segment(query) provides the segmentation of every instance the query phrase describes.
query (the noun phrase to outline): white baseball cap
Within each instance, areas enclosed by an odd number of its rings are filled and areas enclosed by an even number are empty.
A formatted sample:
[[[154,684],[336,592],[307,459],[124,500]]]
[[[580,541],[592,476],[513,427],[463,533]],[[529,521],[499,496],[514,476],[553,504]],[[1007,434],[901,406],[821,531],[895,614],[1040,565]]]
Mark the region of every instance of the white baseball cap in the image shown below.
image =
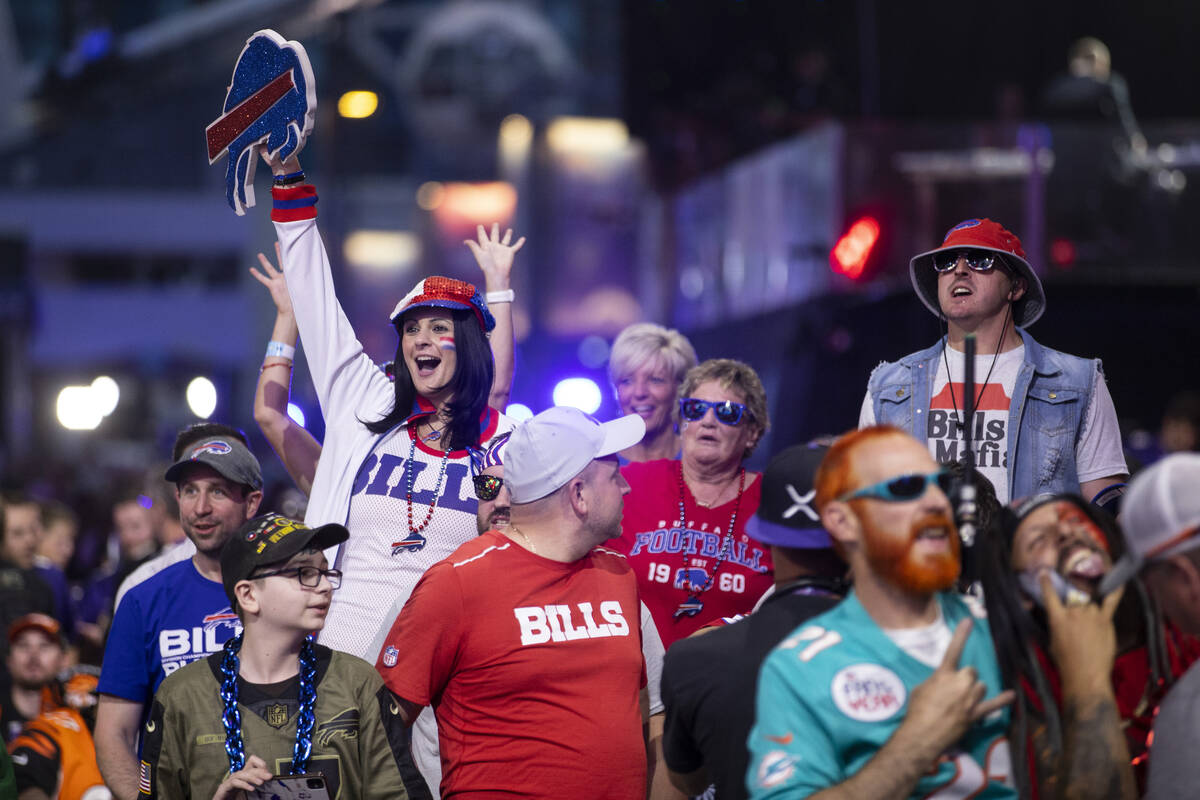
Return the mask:
[[[1127,552],[1104,578],[1100,588],[1102,592],[1110,591],[1136,575],[1145,564],[1200,546],[1200,453],[1176,453],[1166,457],[1134,476],[1121,504],[1121,523],[1125,532]]]
[[[513,430],[504,451],[505,483],[509,486],[513,504],[529,503],[551,494],[584,470],[592,460],[616,453],[641,441],[645,432],[645,421],[635,413],[602,423],[574,407],[556,406],[541,412]]]

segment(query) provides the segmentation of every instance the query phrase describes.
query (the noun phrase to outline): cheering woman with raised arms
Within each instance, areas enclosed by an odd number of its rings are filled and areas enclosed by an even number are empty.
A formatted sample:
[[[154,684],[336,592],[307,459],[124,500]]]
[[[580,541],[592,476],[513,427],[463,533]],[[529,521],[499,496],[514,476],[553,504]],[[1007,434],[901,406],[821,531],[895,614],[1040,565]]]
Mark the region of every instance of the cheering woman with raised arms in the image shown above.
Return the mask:
[[[309,524],[341,523],[352,533],[339,551],[335,566],[344,572],[344,584],[331,606],[321,643],[375,662],[380,640],[392,621],[392,608],[402,605],[425,570],[477,533],[468,448],[484,446],[496,434],[512,428],[509,421],[487,405],[495,368],[486,336],[496,324],[488,305],[472,284],[442,277],[426,278],[398,303],[390,318],[399,335],[392,383],[364,351],[335,295],[327,255],[316,227],[316,192],[293,157],[283,164],[268,162],[275,177],[273,218],[281,248],[281,259],[312,378],[326,421],[326,435],[314,478],[306,519]],[[511,257],[524,241],[512,244],[493,235],[496,247]],[[512,292],[501,292],[492,302],[509,303]]]

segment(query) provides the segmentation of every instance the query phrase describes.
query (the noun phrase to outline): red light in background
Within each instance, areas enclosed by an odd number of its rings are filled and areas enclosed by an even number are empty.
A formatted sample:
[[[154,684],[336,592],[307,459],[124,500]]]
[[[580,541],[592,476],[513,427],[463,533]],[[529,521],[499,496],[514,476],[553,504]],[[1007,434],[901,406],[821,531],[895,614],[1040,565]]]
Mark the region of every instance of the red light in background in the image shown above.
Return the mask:
[[[863,217],[853,223],[849,229],[838,241],[831,254],[831,265],[834,271],[845,275],[855,281],[861,276],[874,247],[878,241],[881,229],[877,220],[872,217]]]
[[[1052,241],[1050,247],[1050,261],[1056,266],[1062,269],[1070,269],[1075,265],[1077,258],[1077,250],[1073,241],[1065,238],[1057,238]]]

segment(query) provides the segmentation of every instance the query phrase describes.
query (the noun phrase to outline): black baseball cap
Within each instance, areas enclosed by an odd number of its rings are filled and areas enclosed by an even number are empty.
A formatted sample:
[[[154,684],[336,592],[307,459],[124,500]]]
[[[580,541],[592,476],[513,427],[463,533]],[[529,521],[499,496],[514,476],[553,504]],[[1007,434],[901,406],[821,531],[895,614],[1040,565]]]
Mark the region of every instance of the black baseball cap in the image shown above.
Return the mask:
[[[770,545],[802,549],[831,548],[832,542],[820,520],[820,516],[813,503],[815,495],[815,474],[829,448],[823,445],[793,445],[774,456],[763,473],[760,504],[754,517],[747,521],[746,533],[757,541]]]
[[[261,490],[263,486],[262,472],[258,460],[240,441],[233,437],[219,435],[204,439],[191,445],[181,458],[166,471],[165,479],[176,484],[182,479],[188,466],[197,463],[209,466],[225,478],[237,484],[249,486],[253,490]]]
[[[299,521],[274,513],[270,513],[249,519],[224,545],[220,558],[223,585],[229,601],[236,608],[234,588],[238,582],[249,579],[258,568],[283,562],[307,548],[312,547],[322,550],[345,542],[349,537],[349,531],[341,524],[331,523],[312,529]]]

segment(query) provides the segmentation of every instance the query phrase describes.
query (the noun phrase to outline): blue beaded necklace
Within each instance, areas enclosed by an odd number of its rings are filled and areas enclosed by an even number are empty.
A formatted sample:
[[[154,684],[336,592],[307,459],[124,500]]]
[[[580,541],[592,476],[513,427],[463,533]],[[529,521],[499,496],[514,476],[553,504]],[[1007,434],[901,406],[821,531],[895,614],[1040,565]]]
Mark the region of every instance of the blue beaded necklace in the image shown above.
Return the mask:
[[[245,763],[245,757],[240,710],[238,706],[238,687],[237,680],[239,665],[238,653],[244,637],[240,634],[225,643],[220,666],[222,680],[220,693],[224,708],[222,718],[226,735],[225,748],[229,758],[231,774],[242,769]],[[296,727],[296,737],[290,774],[301,774],[305,772],[312,747],[312,736],[315,722],[316,680],[316,655],[311,639],[306,637],[300,651],[299,710]]]

